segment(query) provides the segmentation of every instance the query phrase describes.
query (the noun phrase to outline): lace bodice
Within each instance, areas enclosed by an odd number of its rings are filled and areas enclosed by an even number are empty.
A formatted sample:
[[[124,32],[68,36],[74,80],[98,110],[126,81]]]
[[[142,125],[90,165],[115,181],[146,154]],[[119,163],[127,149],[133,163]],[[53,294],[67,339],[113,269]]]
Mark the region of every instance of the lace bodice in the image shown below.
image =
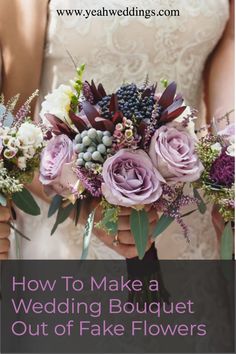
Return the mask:
[[[228,0],[157,0],[128,0],[106,0],[98,1],[92,0],[88,1],[74,0],[50,0],[50,13],[42,83],[42,96],[50,90],[51,86],[55,86],[70,79],[74,74],[74,67],[67,52],[71,54],[77,63],[86,63],[86,71],[85,76],[89,79],[94,78],[96,82],[102,81],[107,90],[113,90],[123,81],[131,81],[142,82],[148,73],[150,81],[158,81],[162,78],[176,81],[188,104],[200,108],[201,92],[201,83],[202,73],[206,59],[222,35],[228,15]],[[179,16],[173,17],[158,16],[147,19],[143,17],[92,17],[88,18],[76,16],[58,16],[56,9],[101,9],[104,5],[105,9],[124,9],[128,4],[130,8],[135,7],[146,10],[172,9],[179,10]]]
[[[206,59],[218,42],[223,32],[228,16],[228,0],[103,0],[99,1],[61,0],[51,0],[49,4],[49,14],[43,70],[40,91],[40,100],[57,85],[66,82],[74,76],[74,66],[68,54],[68,51],[78,64],[86,63],[86,71],[85,76],[88,80],[92,78],[97,82],[102,81],[108,91],[114,89],[123,81],[129,81],[142,82],[148,73],[150,81],[158,81],[162,78],[177,81],[179,91],[183,94],[188,104],[201,111],[201,119],[204,119],[202,108],[202,75]],[[42,203],[42,215],[27,222],[27,216],[23,217],[21,228],[26,228],[26,232],[32,234],[32,225],[36,231],[32,242],[24,245],[23,251],[26,258],[77,258],[81,253],[82,228],[75,228],[70,221],[61,226],[53,237],[48,236],[54,220],[47,221],[47,207]],[[210,223],[210,216],[208,212],[205,216],[199,215],[189,216],[187,221],[191,228],[190,245],[186,244],[181,230],[174,224],[160,237],[158,242],[159,254],[161,258],[215,258],[217,254],[214,231]],[[142,9],[179,9],[180,17],[153,17],[147,20],[143,17],[91,17],[87,19],[77,16],[58,16],[55,9],[84,9],[112,8],[121,9],[127,6]],[[89,258],[110,258],[117,257],[94,237],[90,249]],[[202,124],[199,118],[198,125]]]

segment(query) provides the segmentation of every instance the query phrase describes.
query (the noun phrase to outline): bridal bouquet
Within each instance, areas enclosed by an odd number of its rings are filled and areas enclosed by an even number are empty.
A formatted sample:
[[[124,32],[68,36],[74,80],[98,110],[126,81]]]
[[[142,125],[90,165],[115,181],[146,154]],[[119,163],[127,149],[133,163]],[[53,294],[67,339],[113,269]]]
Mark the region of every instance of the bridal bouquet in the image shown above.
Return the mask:
[[[41,155],[40,180],[47,192],[55,195],[49,210],[49,217],[57,212],[56,222],[52,231],[69,216],[72,210],[76,209],[77,219],[80,207],[80,201],[89,197],[98,198],[103,209],[103,217],[96,227],[100,227],[116,236],[119,212],[119,207],[131,207],[130,224],[140,260],[144,257],[148,238],[148,216],[144,205],[152,205],[159,212],[163,213],[153,232],[153,237],[157,236],[175,219],[182,226],[187,237],[187,230],[180,212],[181,207],[199,201],[196,197],[184,194],[184,183],[196,181],[204,169],[195,150],[197,139],[194,132],[195,111],[185,105],[182,96],[176,93],[176,83],[166,84],[164,92],[156,94],[156,86],[146,82],[140,87],[133,83],[120,86],[115,93],[107,94],[102,84],[97,85],[82,80],[84,65],[77,70],[77,76],[71,85],[61,85],[46,97],[42,105],[41,117],[48,130],[48,140]],[[87,249],[93,226],[95,210],[89,215],[84,235],[84,246],[82,258],[86,257]]]
[[[235,144],[235,133],[234,124],[230,124],[223,130],[215,134],[209,134],[199,140],[197,147],[198,155],[204,167],[204,170],[199,181],[195,183],[198,188],[202,189],[207,200],[218,206],[219,212],[225,222],[225,228],[223,232],[221,244],[221,254],[222,258],[231,258],[233,251],[233,238],[232,225],[234,221],[235,185],[235,152],[234,148]]]
[[[40,159],[40,154],[43,147],[44,141],[43,133],[40,127],[36,126],[29,118],[30,103],[37,93],[34,93],[29,99],[19,110],[14,116],[13,111],[19,97],[18,95],[9,100],[4,106],[4,99],[1,95],[0,102],[0,205],[5,206],[12,201],[18,208],[31,215],[39,215],[40,211],[38,206],[29,192],[24,188],[24,184],[32,181],[35,170],[39,167]],[[11,225],[13,229],[15,227]]]

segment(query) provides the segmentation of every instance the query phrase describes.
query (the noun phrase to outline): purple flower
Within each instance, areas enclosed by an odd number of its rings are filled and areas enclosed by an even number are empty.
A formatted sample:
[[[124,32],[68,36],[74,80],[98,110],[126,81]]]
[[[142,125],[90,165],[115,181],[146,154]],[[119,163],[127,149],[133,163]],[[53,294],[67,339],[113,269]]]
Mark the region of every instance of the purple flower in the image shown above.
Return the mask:
[[[165,182],[163,178],[153,166],[151,160],[145,152],[141,150],[130,151],[122,148],[119,152],[105,161],[102,174],[104,182],[102,184],[102,192],[107,201],[112,204],[127,207],[135,206],[153,203],[154,201],[158,200],[162,193],[161,182]]]
[[[210,177],[212,181],[220,185],[227,187],[232,187],[230,186],[234,183],[235,171],[235,160],[234,156],[231,156],[227,154],[226,149],[224,149],[220,156],[216,158],[216,159],[213,163],[210,172]]]
[[[166,125],[159,128],[152,137],[149,152],[149,154],[154,165],[162,175],[168,183],[185,182],[191,182],[197,180],[200,176],[203,170],[203,167],[195,151],[196,138],[183,128],[179,126]]]
[[[59,135],[51,139],[43,151],[41,155],[40,174],[39,178],[42,184],[46,186],[50,186],[49,190],[51,189],[57,193],[62,195],[67,193],[71,190],[71,186],[75,184],[78,180],[78,179],[73,171],[73,144],[71,140],[65,135]]]

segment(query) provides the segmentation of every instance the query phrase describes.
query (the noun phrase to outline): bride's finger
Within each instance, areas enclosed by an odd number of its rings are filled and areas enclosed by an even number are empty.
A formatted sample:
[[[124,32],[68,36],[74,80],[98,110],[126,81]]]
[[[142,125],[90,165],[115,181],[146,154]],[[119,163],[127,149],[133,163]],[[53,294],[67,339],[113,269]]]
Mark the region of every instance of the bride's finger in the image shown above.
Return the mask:
[[[130,216],[120,216],[118,220],[118,230],[124,231],[126,230],[130,230]],[[148,213],[149,223],[150,224],[158,220],[158,216],[155,210],[153,209]]]
[[[128,230],[120,231],[119,229],[118,234],[118,239],[121,244],[130,245],[134,245],[135,243],[134,237],[133,236],[130,230]],[[152,235],[153,230],[156,225],[156,221],[155,221],[149,224],[149,240],[150,238],[152,243],[153,242]]]
[[[11,217],[10,210],[6,207],[4,207],[0,206],[0,222],[4,222],[9,221]]]
[[[120,255],[124,257],[125,258],[129,258],[136,257],[137,255],[137,251],[135,245],[129,245],[121,244],[120,241],[115,245],[114,242],[114,237],[110,235],[109,235],[101,230],[97,229],[95,229],[94,232],[95,235],[107,246],[112,249]]]
[[[119,207],[119,216],[129,216],[131,214],[132,210],[132,208],[128,207]]]
[[[0,239],[2,239],[6,238],[10,236],[10,226],[8,224],[1,222],[0,225]]]
[[[8,252],[10,248],[10,243],[9,239],[5,238],[4,239],[0,239],[0,252],[3,253]]]

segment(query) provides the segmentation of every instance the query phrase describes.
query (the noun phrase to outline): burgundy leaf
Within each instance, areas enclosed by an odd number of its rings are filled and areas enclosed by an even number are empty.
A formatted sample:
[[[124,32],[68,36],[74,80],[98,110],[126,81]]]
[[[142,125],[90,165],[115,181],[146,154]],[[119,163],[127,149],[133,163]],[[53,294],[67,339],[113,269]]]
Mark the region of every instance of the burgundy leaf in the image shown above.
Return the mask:
[[[85,129],[87,128],[87,126],[85,122],[84,123],[83,119],[78,116],[72,111],[70,111],[69,114],[71,120],[78,130],[81,132]]]
[[[181,98],[177,100],[176,100],[163,111],[162,111],[160,119],[160,121],[163,121],[164,117],[166,117],[166,113],[168,115],[170,114],[177,109],[181,107],[183,103],[183,99]]]
[[[162,94],[158,102],[158,104],[164,108],[166,108],[170,105],[171,105],[174,99],[176,91],[177,86],[175,82],[173,82],[169,85],[168,85],[164,92]]]
[[[111,132],[115,131],[114,130],[114,125],[110,120],[99,117],[93,118],[90,122],[93,128],[104,131],[107,130]]]
[[[45,134],[44,132],[44,139],[46,140],[50,140],[51,139],[53,135],[52,136],[52,131],[47,130]],[[57,133],[56,135],[58,135]]]
[[[75,133],[64,123],[58,118],[54,115],[48,113],[46,114],[45,115],[46,118],[52,126],[53,127],[52,131],[57,135],[61,134],[65,134],[69,136],[73,136]]]
[[[183,100],[182,94],[181,93],[177,93],[175,97],[175,101],[176,100],[182,99]]]
[[[97,89],[99,93],[102,97],[105,97],[107,95],[105,90],[102,84],[100,82],[98,85],[98,89]]]
[[[160,122],[165,122],[165,123],[169,122],[173,120],[183,113],[186,108],[186,106],[182,106],[178,108],[174,110],[173,110],[170,112],[166,111],[161,117]]]
[[[115,112],[119,110],[119,108],[117,96],[116,94],[112,94],[109,106],[109,111],[111,112]]]
[[[112,121],[114,125],[119,124],[117,123],[122,123],[123,117],[123,113],[121,111],[117,111],[117,113],[116,111],[112,118]]]
[[[91,82],[90,88],[94,97],[95,103],[96,103],[102,99],[102,95],[99,92],[93,80]]]
[[[82,102],[82,108],[84,111],[84,112],[88,119],[90,121],[100,116],[99,112],[96,109],[90,102],[86,101]]]

